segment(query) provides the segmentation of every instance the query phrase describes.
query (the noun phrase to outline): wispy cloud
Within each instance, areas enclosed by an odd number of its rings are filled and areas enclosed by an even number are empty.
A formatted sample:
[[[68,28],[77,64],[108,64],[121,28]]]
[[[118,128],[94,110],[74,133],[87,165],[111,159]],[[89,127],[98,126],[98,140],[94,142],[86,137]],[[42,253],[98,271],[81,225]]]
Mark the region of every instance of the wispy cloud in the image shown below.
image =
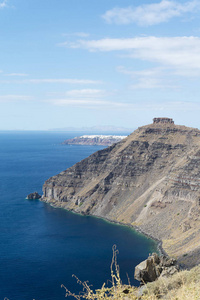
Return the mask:
[[[9,1],[5,0],[2,2],[0,2],[0,9],[2,9],[6,7],[7,7],[7,2]]]
[[[64,33],[63,36],[72,37],[73,36],[83,38],[89,37],[91,35],[89,33],[83,32],[76,32],[72,33]]]
[[[200,3],[196,0],[182,3],[174,1],[162,0],[160,3],[146,4],[140,6],[134,7],[130,6],[125,8],[121,8],[117,7],[107,11],[102,17],[104,18],[107,23],[126,24],[135,23],[141,26],[147,26],[154,25],[165,22],[169,21],[172,17],[179,17],[187,13],[196,12],[200,9]]]
[[[107,98],[111,94],[104,90],[92,89],[82,89],[78,90],[70,90],[66,92],[64,97],[60,98],[54,98],[47,101],[55,105],[62,106],[76,106],[80,107],[97,108],[97,107],[102,108],[111,108],[116,107],[114,108],[126,107],[127,105],[123,103],[119,102],[116,102],[108,101]]]
[[[78,84],[98,84],[102,82],[99,81],[83,79],[31,79],[29,80],[25,80],[25,82],[32,83],[61,83]]]
[[[63,106],[71,106],[88,107],[92,108],[97,107],[108,108],[108,107],[112,108],[117,107],[119,108],[126,107],[128,106],[124,103],[108,101],[98,100],[81,99],[67,98],[68,99],[65,98],[61,99],[54,99],[49,102],[53,103],[54,105]]]
[[[66,96],[80,97],[80,98],[84,97],[89,98],[97,98],[102,97],[106,95],[106,91],[97,89],[82,89],[80,90],[71,90],[66,92]]]
[[[169,88],[178,88],[178,86],[173,83],[168,77],[168,70],[165,69],[160,67],[156,68],[146,69],[135,71],[128,70],[124,67],[123,66],[119,66],[118,68],[117,66],[117,71],[123,74],[128,75],[132,78],[133,82],[131,86],[132,89],[147,89],[164,88],[162,89]]]
[[[12,73],[8,74],[5,74],[5,76],[18,77],[23,77],[28,76],[28,74],[22,73]]]
[[[161,102],[160,100],[160,103],[152,102],[144,104],[139,106],[135,107],[135,109],[143,109],[162,112],[163,111],[165,115],[166,110],[167,111],[176,112],[189,112],[200,111],[200,103],[192,101],[171,101]]]
[[[86,99],[64,98],[57,99],[53,99],[48,102],[54,105],[64,107],[80,107],[90,109],[107,109],[111,110],[118,109],[125,111],[142,112],[146,111],[159,112],[159,114],[164,114],[168,111],[179,112],[189,112],[200,111],[200,103],[192,101],[159,101],[149,100],[145,102],[140,102],[136,101],[135,103],[127,102],[118,102],[102,100],[92,99]]]
[[[0,83],[5,83],[10,84],[8,83],[25,84],[29,84],[27,83],[36,84],[44,84],[42,83],[56,84],[60,83],[61,84],[79,84],[83,85],[92,84],[102,84],[102,81],[93,80],[81,79],[74,79],[64,78],[62,79],[32,79],[14,80],[0,80]]]
[[[0,95],[0,102],[10,102],[23,101],[27,101],[32,100],[32,97],[27,95],[18,95],[9,94],[5,95]]]
[[[124,38],[115,39],[109,38],[97,40],[81,40],[77,41],[75,45],[65,44],[65,47],[73,47],[86,49],[90,51],[102,51],[106,52],[113,51],[120,51],[126,53],[126,56],[135,59],[139,59],[158,63],[163,66],[173,68],[175,73],[179,75],[186,76],[200,76],[200,38],[191,36],[189,37],[159,37],[150,36],[146,37],[139,37],[123,39]]]

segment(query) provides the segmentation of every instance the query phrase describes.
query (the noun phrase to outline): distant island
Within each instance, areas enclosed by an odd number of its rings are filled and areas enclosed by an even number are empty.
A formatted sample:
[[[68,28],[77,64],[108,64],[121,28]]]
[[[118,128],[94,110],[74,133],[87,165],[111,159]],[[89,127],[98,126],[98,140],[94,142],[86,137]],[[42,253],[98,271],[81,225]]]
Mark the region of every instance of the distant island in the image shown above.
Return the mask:
[[[113,144],[118,142],[127,137],[127,136],[106,135],[105,135],[82,135],[84,136],[77,137],[70,139],[65,140],[63,143],[63,144],[68,145],[97,145],[110,146]]]
[[[83,127],[74,127],[56,128],[52,128],[48,130],[51,131],[64,131],[81,132],[95,134],[100,134],[100,133],[104,134],[105,133],[109,134],[114,133],[131,133],[133,130],[133,128],[129,128],[114,126],[107,125],[105,126],[101,126]]]

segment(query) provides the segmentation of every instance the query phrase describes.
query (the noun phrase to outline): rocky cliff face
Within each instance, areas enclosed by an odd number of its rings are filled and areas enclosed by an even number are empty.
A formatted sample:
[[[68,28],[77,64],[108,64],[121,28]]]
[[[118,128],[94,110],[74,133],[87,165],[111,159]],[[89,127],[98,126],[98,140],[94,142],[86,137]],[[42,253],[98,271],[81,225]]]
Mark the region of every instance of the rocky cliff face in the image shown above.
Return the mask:
[[[126,138],[108,148],[97,152],[63,172],[47,180],[43,187],[43,200],[57,207],[61,207],[81,213],[103,217],[111,220],[138,227],[144,232],[162,241],[164,250],[170,255],[175,256],[181,262],[191,266],[200,262],[200,206],[200,130],[172,124],[155,123],[139,128]]]

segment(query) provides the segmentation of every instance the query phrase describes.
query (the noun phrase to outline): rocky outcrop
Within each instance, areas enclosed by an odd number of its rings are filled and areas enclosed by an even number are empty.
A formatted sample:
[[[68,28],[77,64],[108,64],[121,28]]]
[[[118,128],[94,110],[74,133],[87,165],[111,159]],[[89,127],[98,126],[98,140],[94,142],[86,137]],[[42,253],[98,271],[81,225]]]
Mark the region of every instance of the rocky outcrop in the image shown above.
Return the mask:
[[[43,200],[57,207],[61,207],[78,213],[94,215],[131,226],[135,226],[148,235],[161,241],[164,249],[170,256],[174,256],[183,264],[191,266],[200,263],[200,143],[200,130],[168,123],[159,122],[139,128],[126,138],[116,144],[97,152],[63,172],[47,180],[43,187]]]
[[[42,196],[37,193],[39,192],[35,192],[33,193],[29,193],[31,194],[27,195],[27,199],[32,200],[40,199]]]
[[[68,145],[95,145],[110,146],[113,144],[118,142],[125,138],[126,136],[105,135],[104,135],[83,135],[83,136],[72,138],[74,139],[69,139],[64,141],[63,144]]]
[[[155,253],[151,254],[146,260],[142,262],[138,265],[135,268],[134,278],[139,281],[143,284],[148,283],[146,282],[151,282],[155,281],[158,277],[169,277],[178,272],[179,268],[175,259],[164,256],[160,256],[160,257]]]
[[[154,118],[153,121],[154,125],[156,123],[166,123],[164,124],[169,123],[174,124],[174,123],[173,119],[169,118]]]

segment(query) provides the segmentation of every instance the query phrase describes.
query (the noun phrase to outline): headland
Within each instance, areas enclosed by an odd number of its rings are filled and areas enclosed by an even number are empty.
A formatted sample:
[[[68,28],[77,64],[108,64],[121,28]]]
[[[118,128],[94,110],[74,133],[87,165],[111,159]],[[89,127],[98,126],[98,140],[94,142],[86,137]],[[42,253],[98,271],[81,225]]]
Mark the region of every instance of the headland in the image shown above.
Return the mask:
[[[42,200],[56,207],[60,207],[87,215],[93,215],[126,225],[135,227],[142,232],[162,243],[162,247],[167,254],[174,257],[183,265],[190,267],[200,263],[200,134],[200,130],[174,124],[173,120],[169,118],[154,118],[153,123],[139,128],[123,140],[95,153],[63,172],[47,180],[43,187],[43,195]]]

